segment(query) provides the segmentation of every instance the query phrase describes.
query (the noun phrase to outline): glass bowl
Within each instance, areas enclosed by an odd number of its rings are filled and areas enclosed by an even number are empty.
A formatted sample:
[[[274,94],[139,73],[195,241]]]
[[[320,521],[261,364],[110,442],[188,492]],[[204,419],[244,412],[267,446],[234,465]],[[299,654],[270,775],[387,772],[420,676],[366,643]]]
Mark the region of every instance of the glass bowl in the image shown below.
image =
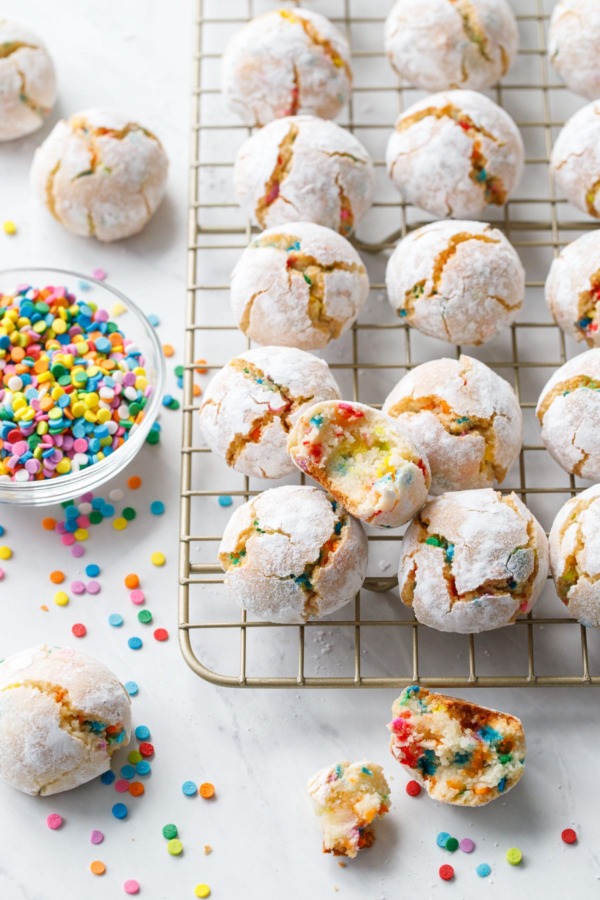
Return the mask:
[[[165,368],[162,348],[154,329],[140,308],[116,289],[93,278],[67,270],[39,267],[7,269],[0,271],[0,294],[11,294],[21,283],[40,288],[49,285],[64,286],[79,298],[87,299],[109,312],[116,303],[122,305],[126,310],[116,318],[111,315],[125,335],[136,343],[144,356],[147,376],[153,390],[146,407],[144,419],[131,431],[128,440],[109,456],[86,469],[49,479],[22,483],[0,479],[0,504],[41,506],[73,499],[88,491],[94,491],[121,471],[131,462],[143,445],[158,414],[165,387]]]

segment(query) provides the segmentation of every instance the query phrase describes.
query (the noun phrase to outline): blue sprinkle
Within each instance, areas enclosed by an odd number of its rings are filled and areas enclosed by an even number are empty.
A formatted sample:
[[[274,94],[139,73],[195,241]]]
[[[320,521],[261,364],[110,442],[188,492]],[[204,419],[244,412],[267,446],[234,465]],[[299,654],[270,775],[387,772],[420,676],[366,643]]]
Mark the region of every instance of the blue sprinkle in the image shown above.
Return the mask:
[[[138,684],[134,681],[126,681],[124,686],[129,696],[136,696],[139,692],[139,688]]]
[[[187,781],[182,784],[182,791],[184,795],[191,797],[197,795],[197,785],[192,781]]]
[[[480,863],[475,870],[477,875],[482,878],[485,878],[489,876],[491,872],[491,867],[486,863]]]
[[[5,534],[5,530],[3,526],[0,526],[0,536],[3,536]]]
[[[134,766],[129,764],[123,766],[120,771],[121,778],[128,780],[132,780],[135,776],[136,772]]]
[[[498,731],[494,729],[490,726],[486,725],[480,729],[478,733],[481,739],[491,744],[498,743],[502,742],[503,737]]]
[[[399,312],[400,317],[405,317],[408,315],[408,311],[404,309],[401,309]]]
[[[415,694],[420,692],[420,687],[417,685],[411,685],[413,686],[408,686],[405,690],[405,695],[408,696],[412,694]]]
[[[120,819],[125,819],[128,814],[128,809],[126,805],[122,803],[116,803],[112,808],[112,813],[115,818]]]
[[[300,246],[300,241],[296,241],[287,248],[287,252],[296,251],[300,250],[301,244]]]
[[[151,772],[151,764],[147,760],[143,760],[136,764],[136,773],[140,776],[148,776]]]
[[[335,524],[334,529],[334,533],[339,536],[341,533],[343,526],[343,522],[339,521]]]
[[[100,777],[101,782],[105,785],[111,785],[115,780],[115,774],[111,770],[107,770],[109,771],[104,772]]]
[[[504,792],[506,785],[506,777],[503,777],[500,781],[497,786],[499,792],[502,793]]]
[[[159,317],[155,314],[151,314],[149,315],[148,316],[148,320],[153,327],[157,327],[160,325],[160,321]]]
[[[451,544],[450,543],[446,549],[445,555],[445,559],[447,563],[451,563],[453,559],[454,555],[455,549],[454,545]]]
[[[444,849],[447,841],[451,836],[448,832],[439,832],[436,838],[436,844],[440,847]]]
[[[102,732],[106,726],[105,723],[92,721],[86,721],[86,725],[92,732],[97,734]]]
[[[169,408],[173,402],[173,397],[169,394],[165,394],[162,400],[162,403],[164,407]]]
[[[135,636],[128,639],[128,646],[133,650],[139,650],[143,646],[143,642],[141,638]]]
[[[85,569],[86,575],[91,578],[95,578],[99,575],[101,570],[99,566],[95,564],[88,564]]]
[[[70,506],[65,509],[65,515],[67,519],[76,519],[79,515],[79,511],[77,507],[73,505]]]
[[[368,768],[363,766],[361,770],[363,774],[370,775],[368,776],[373,776],[373,772]]]
[[[438,767],[434,750],[427,749],[417,762],[417,767],[426,775],[434,775]]]
[[[457,765],[462,765],[466,764],[469,760],[471,756],[470,752],[466,751],[456,752],[454,755],[454,763]]]
[[[159,516],[164,514],[165,510],[165,505],[162,501],[156,500],[151,503],[150,507],[150,511],[152,515]]]
[[[222,495],[218,497],[218,502],[221,507],[225,508],[229,507],[233,504],[233,500],[231,496],[227,495]]]
[[[151,733],[149,728],[145,725],[141,725],[136,727],[135,732],[136,739],[140,741],[146,741],[150,739]]]
[[[123,616],[119,614],[111,614],[108,618],[109,624],[114,627],[121,627],[124,621]]]
[[[310,420],[310,422],[315,428],[320,428],[323,422],[323,417],[320,415],[315,415],[317,416],[313,416]]]

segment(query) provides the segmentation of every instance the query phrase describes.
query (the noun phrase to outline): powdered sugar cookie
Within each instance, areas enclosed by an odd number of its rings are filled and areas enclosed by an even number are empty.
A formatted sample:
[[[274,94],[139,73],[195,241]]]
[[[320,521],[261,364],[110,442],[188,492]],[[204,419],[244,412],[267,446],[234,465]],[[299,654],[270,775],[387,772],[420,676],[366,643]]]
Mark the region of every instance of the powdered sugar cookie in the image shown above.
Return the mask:
[[[240,258],[232,275],[231,302],[237,324],[245,334],[261,344],[275,344],[310,349],[325,347],[330,340],[338,337],[354,323],[368,295],[370,280],[357,252],[345,238],[328,228],[310,223],[291,223],[285,226],[268,229],[253,241]]]
[[[307,787],[323,836],[323,852],[355,858],[360,850],[371,847],[375,840],[374,821],[387,813],[390,806],[390,790],[381,766],[366,760],[353,763],[345,760],[317,772],[309,781]]]
[[[548,52],[552,65],[571,90],[590,99],[600,98],[600,65],[598,61],[597,49],[600,42],[600,9],[596,0],[558,0],[553,10],[550,23]]]
[[[551,567],[558,596],[566,606],[570,616],[584,625],[598,627],[600,623],[600,485],[595,485],[567,501],[558,513],[550,531],[549,542]]]
[[[584,340],[591,347],[600,347],[600,232],[593,231],[584,235],[566,246],[553,261],[545,286],[546,301],[553,316],[564,333],[573,336],[577,342]]]
[[[0,663],[0,776],[17,789],[32,795],[49,795],[74,788],[100,775],[109,769],[112,754],[129,743],[131,727],[131,704],[125,689],[105,666],[88,656],[72,649],[41,645],[13,655]]]
[[[168,165],[166,154],[158,139],[148,130],[120,113],[99,109],[90,109],[58,122],[48,137],[35,153],[32,169],[32,184],[38,196],[52,214],[67,230],[82,236],[93,236],[104,243],[125,238],[140,232],[156,210],[164,194]]]
[[[524,159],[523,142],[517,126],[507,113],[484,95],[472,91],[462,90],[431,95],[414,104],[401,114],[388,143],[386,157],[388,173],[405,200],[436,216],[472,217],[482,212],[488,204],[503,205],[516,187],[521,175]]]
[[[206,390],[200,410],[201,429],[208,445],[234,469],[252,477],[280,478],[294,471],[295,467],[287,451],[287,435],[298,416],[316,400],[340,398],[340,392],[326,362],[301,350],[278,347],[266,347],[246,351],[227,363],[214,377]]]
[[[330,121],[311,116],[298,116],[279,119],[270,123],[247,139],[238,152],[234,169],[235,189],[241,206],[262,229],[299,221],[315,222],[346,235],[350,233],[372,204],[374,177],[372,161],[367,151],[351,133]]]
[[[551,169],[561,189],[571,203],[579,209],[596,218],[600,218],[600,102],[593,102],[576,112],[567,122],[559,134],[551,153]]]
[[[17,23],[0,18],[0,141],[12,140],[31,133],[38,129],[53,107],[56,97],[56,82],[53,62],[45,46],[35,33]]]
[[[314,404],[298,418],[288,438],[288,449],[295,464],[333,494],[352,514],[372,525],[396,527],[408,521],[425,503],[431,481],[429,465],[425,457],[393,419],[363,404],[338,401],[325,401]]]
[[[361,586],[366,572],[368,548],[367,539],[361,524],[347,514],[335,499],[314,487],[288,485],[268,490],[239,507],[233,514],[225,530],[219,550],[219,561],[226,574],[225,583],[230,593],[242,607],[261,619],[285,623],[302,623],[311,618],[319,618],[335,611],[353,598]]]
[[[431,492],[435,494],[493,486],[494,481],[502,482],[520,452],[522,440],[522,412],[511,385],[482,362],[462,354],[459,360],[445,358],[424,363],[411,370],[395,387],[384,402],[383,412],[396,419],[404,430],[425,453],[430,464],[432,477]]]
[[[410,232],[396,247],[388,263],[386,278],[389,301],[399,317],[427,335],[456,344],[482,344],[494,337],[498,331],[512,323],[521,308],[525,294],[525,272],[516,251],[502,233],[488,224],[470,221],[439,221]]]
[[[518,46],[518,31],[515,17],[507,0],[408,0],[397,0],[388,17],[385,28],[385,49],[391,64],[401,78],[427,91],[438,91],[456,88],[468,88],[480,90],[490,87],[506,74],[516,54]]]
[[[390,750],[408,773],[422,784],[432,799],[459,806],[478,807],[504,795],[517,784],[524,772],[526,749],[524,729],[517,717],[452,697],[431,692],[414,684],[406,688],[394,703],[392,709],[393,718],[388,727],[391,733]]]
[[[316,12],[295,7],[275,10],[251,20],[230,40],[223,57],[223,77],[224,91],[230,106],[246,124],[261,126],[277,118],[307,113],[328,119],[335,117],[348,100],[352,82],[349,47],[342,34],[328,19]]]
[[[398,577],[401,599],[405,605],[412,607],[418,621],[441,631],[464,633],[478,633],[513,623],[517,615],[531,610],[542,591],[548,572],[548,551],[545,533],[537,521],[515,494],[503,496],[492,488],[443,494],[426,505],[411,523],[403,539]]]
[[[535,413],[542,427],[541,437],[544,444],[557,463],[567,472],[596,481],[600,480],[600,349],[592,349],[573,358],[556,371],[542,390]]]

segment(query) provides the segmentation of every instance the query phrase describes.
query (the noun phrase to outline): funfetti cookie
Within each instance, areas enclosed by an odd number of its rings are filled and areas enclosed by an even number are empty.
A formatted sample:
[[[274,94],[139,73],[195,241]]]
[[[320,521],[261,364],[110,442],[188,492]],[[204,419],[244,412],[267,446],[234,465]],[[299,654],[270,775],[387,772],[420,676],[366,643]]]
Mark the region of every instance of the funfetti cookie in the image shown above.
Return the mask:
[[[44,44],[35,33],[17,23],[0,18],[0,141],[14,140],[36,131],[42,124],[54,105],[56,97],[56,80],[53,62]]]
[[[577,341],[585,341],[589,347],[600,347],[600,231],[594,230],[584,235],[567,245],[553,261],[545,285],[545,295],[548,306],[558,325],[564,333],[571,336]]]
[[[598,59],[597,50],[600,39],[600,8],[596,0],[558,0],[552,11],[548,39],[548,56],[554,68],[572,91],[590,99],[600,98],[600,65]]]
[[[600,218],[600,100],[589,104],[576,112],[566,123],[557,138],[552,150],[550,162],[551,170],[561,190],[575,207],[595,218]]]
[[[558,596],[566,606],[570,616],[586,626],[600,627],[600,485],[595,485],[567,501],[557,514],[550,531],[549,542],[551,567]]]

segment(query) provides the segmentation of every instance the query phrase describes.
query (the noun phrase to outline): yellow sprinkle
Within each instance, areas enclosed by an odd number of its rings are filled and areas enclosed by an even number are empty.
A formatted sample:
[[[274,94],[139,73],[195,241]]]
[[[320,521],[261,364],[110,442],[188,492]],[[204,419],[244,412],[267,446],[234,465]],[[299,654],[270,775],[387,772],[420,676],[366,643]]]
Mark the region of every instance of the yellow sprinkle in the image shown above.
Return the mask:
[[[12,549],[7,546],[0,546],[0,559],[5,561],[11,559],[13,554]]]
[[[4,232],[8,235],[12,235],[16,234],[17,230],[15,223],[11,220],[6,220],[3,224],[3,228]]]
[[[53,598],[56,605],[61,606],[66,606],[69,602],[69,598],[67,594],[63,591],[59,591],[55,593]]]
[[[160,567],[165,565],[166,561],[165,555],[161,552],[153,552],[151,556],[151,563],[156,566]]]
[[[177,839],[173,839],[168,841],[167,845],[167,849],[170,855],[180,855],[183,850],[183,846],[181,841]],[[208,896],[207,894],[203,896]]]
[[[126,312],[126,307],[122,303],[118,302],[112,306],[110,311],[112,316],[120,316]]]
[[[89,533],[87,529],[83,528],[79,528],[74,532],[74,536],[77,541],[85,541],[89,538]]]
[[[123,517],[119,517],[113,520],[113,528],[118,531],[121,531],[127,528],[128,524],[127,520]]]
[[[197,898],[208,898],[211,893],[210,887],[207,885],[203,883],[196,885],[194,893]]]

